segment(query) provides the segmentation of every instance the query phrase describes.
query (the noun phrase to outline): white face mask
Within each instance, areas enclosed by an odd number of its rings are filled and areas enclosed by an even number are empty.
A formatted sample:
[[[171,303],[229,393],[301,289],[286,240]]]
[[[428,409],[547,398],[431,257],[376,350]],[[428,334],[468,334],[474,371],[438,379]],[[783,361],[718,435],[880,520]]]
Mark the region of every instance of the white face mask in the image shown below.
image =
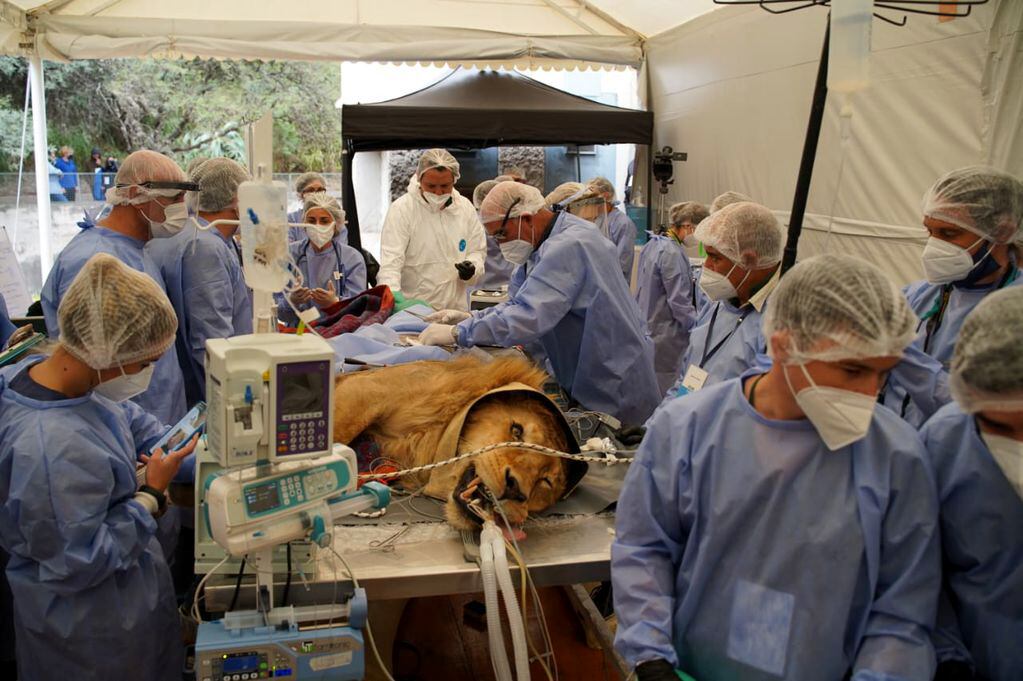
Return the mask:
[[[932,284],[943,284],[958,281],[965,278],[979,263],[975,264],[969,251],[983,240],[979,239],[967,249],[943,240],[931,236],[927,242],[922,257],[922,263],[927,281]]]
[[[439,195],[424,191],[422,194],[427,203],[432,207],[440,210],[444,208],[453,197],[451,193]]]
[[[519,266],[527,261],[533,250],[532,244],[524,240],[518,239],[500,244],[500,249],[503,257],[508,261]]]
[[[682,244],[687,248],[693,249],[697,248],[699,243],[694,234],[686,234],[682,240]]]
[[[311,241],[317,248],[321,248],[331,241],[334,236],[335,222],[328,225],[314,225],[306,228],[309,237]]]
[[[701,272],[699,285],[710,300],[715,301],[726,300],[739,297],[735,286],[731,282],[729,277],[732,272],[738,266],[734,264],[727,274],[723,275],[711,269],[704,267]],[[748,272],[739,285],[743,284],[750,273]]]
[[[151,238],[167,238],[172,237],[182,231],[189,217],[187,205],[183,201],[172,204],[163,207],[165,217],[162,223],[151,220],[140,208],[140,212],[150,225]]]
[[[816,386],[803,364],[799,366],[810,385],[796,393],[792,386],[787,368],[783,369],[787,384],[792,392],[798,405],[815,428],[829,450],[835,451],[864,438],[870,427],[877,399],[876,395],[871,395],[829,387]]]
[[[130,375],[124,373],[123,366],[121,369],[122,375],[99,384],[94,388],[95,392],[115,402],[123,402],[144,392],[148,389],[151,380],[155,369],[155,364],[150,364],[138,373]]]
[[[981,431],[981,436],[993,457],[1007,479],[1013,487],[1019,497],[1023,500],[1023,441],[1016,440],[1011,438],[991,434]]]

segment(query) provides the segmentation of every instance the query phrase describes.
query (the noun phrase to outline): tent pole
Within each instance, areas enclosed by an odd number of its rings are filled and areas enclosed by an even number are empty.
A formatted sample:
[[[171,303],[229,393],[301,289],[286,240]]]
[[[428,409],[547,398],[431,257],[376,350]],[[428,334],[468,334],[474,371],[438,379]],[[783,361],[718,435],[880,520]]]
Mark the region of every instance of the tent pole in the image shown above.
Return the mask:
[[[51,215],[49,188],[49,173],[45,95],[43,75],[44,71],[42,60],[36,48],[29,57],[29,76],[31,92],[33,127],[33,145],[36,187],[39,237],[41,280],[45,281],[52,266],[52,257],[50,241]]]
[[[349,245],[358,250],[362,249],[358,212],[354,188],[353,168],[355,152],[350,140],[345,140],[342,155],[342,169],[343,191],[342,202],[348,229],[348,237]]]
[[[827,96],[827,79],[830,33],[830,19],[826,26],[813,97],[789,223],[787,240],[782,261],[781,272],[785,272],[795,264],[799,239],[801,234],[823,118]]]

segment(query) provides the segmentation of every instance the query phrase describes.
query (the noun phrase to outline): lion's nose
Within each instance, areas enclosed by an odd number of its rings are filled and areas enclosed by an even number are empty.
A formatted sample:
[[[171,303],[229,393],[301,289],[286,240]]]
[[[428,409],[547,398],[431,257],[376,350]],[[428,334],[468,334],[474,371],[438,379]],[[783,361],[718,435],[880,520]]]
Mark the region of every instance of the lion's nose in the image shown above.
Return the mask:
[[[512,474],[510,468],[506,468],[505,473],[505,488],[504,493],[501,498],[503,500],[509,500],[519,502],[525,502],[526,498],[521,489],[519,482]]]

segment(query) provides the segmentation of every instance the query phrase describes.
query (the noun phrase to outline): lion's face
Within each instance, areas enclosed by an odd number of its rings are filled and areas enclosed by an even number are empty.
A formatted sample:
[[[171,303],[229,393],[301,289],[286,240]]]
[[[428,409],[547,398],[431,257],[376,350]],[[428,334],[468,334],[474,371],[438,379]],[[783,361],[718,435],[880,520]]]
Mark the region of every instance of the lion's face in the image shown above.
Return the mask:
[[[500,524],[500,514],[495,514],[486,490],[499,500],[514,534],[521,534],[519,528],[529,515],[549,508],[566,493],[567,478],[566,460],[520,449],[507,448],[493,451],[452,468],[453,490],[447,502],[446,513],[450,524],[461,529],[471,529],[481,525],[481,518],[470,507],[474,507],[491,516]],[[508,441],[519,441],[540,444],[564,452],[567,446],[565,436],[547,407],[534,399],[504,398],[498,395],[476,406],[466,420],[458,449],[461,454],[490,444]]]

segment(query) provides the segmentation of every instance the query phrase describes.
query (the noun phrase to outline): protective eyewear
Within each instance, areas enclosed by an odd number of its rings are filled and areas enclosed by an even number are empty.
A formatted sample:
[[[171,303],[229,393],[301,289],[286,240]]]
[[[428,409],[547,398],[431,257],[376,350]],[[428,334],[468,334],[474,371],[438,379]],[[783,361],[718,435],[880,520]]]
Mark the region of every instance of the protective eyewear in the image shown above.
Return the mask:
[[[120,183],[115,186],[121,188],[136,186],[148,189],[167,189],[176,190],[184,192],[198,192],[201,186],[197,183],[191,182],[165,181],[148,181],[137,183]]]
[[[503,239],[507,236],[506,227],[507,223],[510,218],[510,214],[514,208],[522,199],[521,197],[517,197],[512,201],[507,210],[501,223],[501,225],[497,232],[493,235],[495,239]]]

